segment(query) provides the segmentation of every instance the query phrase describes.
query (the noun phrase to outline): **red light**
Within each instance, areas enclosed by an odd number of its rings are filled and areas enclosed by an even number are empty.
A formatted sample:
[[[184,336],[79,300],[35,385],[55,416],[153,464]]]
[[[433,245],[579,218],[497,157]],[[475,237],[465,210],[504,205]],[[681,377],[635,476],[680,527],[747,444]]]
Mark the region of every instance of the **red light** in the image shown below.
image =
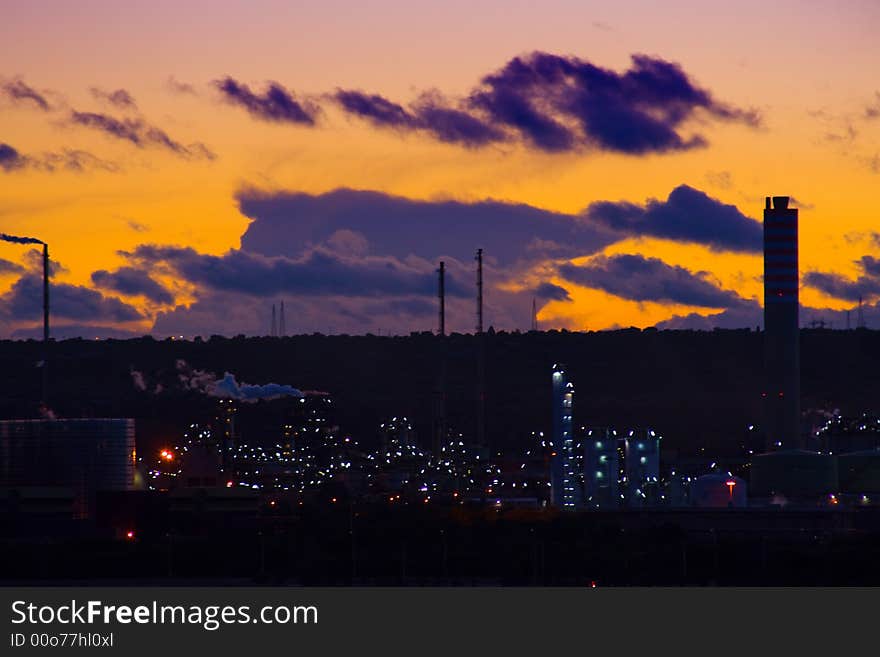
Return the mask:
[[[336,497],[332,497],[334,498],[331,498],[331,502],[335,504],[337,502],[337,498]]]
[[[594,580],[590,582],[590,587],[593,588],[597,588],[598,585],[596,581]]]
[[[160,452],[160,458],[165,461],[169,462],[174,459],[174,454],[171,450],[167,449],[162,449]]]
[[[226,487],[229,488],[233,487],[234,483],[232,480],[230,480],[226,482]]]
[[[736,484],[736,481],[731,479],[726,482],[727,487],[728,486],[729,490],[729,494],[732,499],[732,497],[734,488]]]
[[[130,530],[126,532],[125,536],[127,540],[132,540],[136,537],[134,531]]]

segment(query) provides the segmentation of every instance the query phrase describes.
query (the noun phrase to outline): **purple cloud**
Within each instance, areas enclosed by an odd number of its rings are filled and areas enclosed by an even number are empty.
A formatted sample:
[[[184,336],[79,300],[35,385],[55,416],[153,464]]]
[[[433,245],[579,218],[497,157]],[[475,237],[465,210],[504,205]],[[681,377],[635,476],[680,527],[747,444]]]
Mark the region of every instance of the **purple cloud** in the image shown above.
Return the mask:
[[[111,91],[107,91],[97,87],[91,87],[90,92],[97,100],[107,103],[119,109],[137,109],[137,105],[135,100],[131,94],[126,90],[121,88]]]
[[[880,259],[866,254],[855,263],[863,272],[857,279],[850,279],[835,273],[812,271],[806,273],[803,278],[804,285],[818,290],[829,296],[846,301],[855,302],[864,299],[880,297]]]
[[[293,94],[276,82],[270,82],[264,94],[253,93],[246,84],[240,83],[230,76],[214,82],[215,86],[227,102],[244,108],[254,117],[265,121],[291,123],[311,126],[315,124],[317,109],[309,104],[303,104],[296,100]]]
[[[427,132],[440,141],[460,144],[471,147],[477,147],[506,139],[503,132],[464,110],[452,108],[444,105],[441,99],[430,95],[425,95],[409,110],[379,95],[350,90],[338,90],[333,96],[345,112],[364,118],[377,126],[405,130],[419,130]]]
[[[34,155],[24,155],[8,144],[0,143],[0,170],[8,173],[16,170],[31,169],[46,172],[52,172],[63,170],[79,173],[94,170],[102,170],[112,172],[119,171],[119,167],[114,163],[100,158],[86,151],[70,149],[65,149],[59,152],[46,152]]]
[[[53,282],[51,291],[52,313],[54,317],[67,320],[84,321],[130,322],[144,319],[143,315],[134,307],[114,297],[106,297],[100,293],[89,288],[63,283]],[[0,318],[11,321],[23,321],[39,319],[42,315],[42,277],[36,273],[26,273],[14,283],[11,289],[0,297]]]
[[[50,104],[44,95],[28,85],[22,79],[17,79],[4,83],[0,88],[3,92],[12,102],[19,103],[28,102],[33,104],[42,111],[48,111],[52,109]]]
[[[601,290],[624,299],[643,302],[673,303],[714,308],[725,308],[739,306],[744,300],[734,292],[722,289],[710,280],[706,272],[692,272],[682,267],[670,265],[657,258],[631,254],[623,254],[606,257],[600,257],[585,265],[564,264],[559,267],[559,272],[562,277],[576,284]]]
[[[171,304],[175,301],[173,295],[163,286],[150,276],[148,272],[132,267],[122,267],[112,272],[105,270],[98,270],[92,273],[91,280],[95,286],[129,296],[140,296],[159,304]]]
[[[568,290],[561,286],[547,282],[542,282],[532,290],[532,294],[537,298],[543,301],[563,301],[568,302],[572,301]]]
[[[378,95],[348,90],[337,90],[334,98],[345,112],[367,119],[375,125],[403,130],[427,131],[439,140],[478,146],[517,138],[530,147],[547,152],[567,152],[589,148],[635,155],[683,150],[705,146],[708,140],[700,134],[683,132],[690,120],[701,115],[757,127],[761,117],[753,110],[745,110],[720,102],[707,90],[697,85],[678,64],[645,55],[633,55],[630,68],[622,73],[602,68],[582,59],[536,52],[529,55],[512,59],[501,69],[484,77],[479,85],[460,101],[453,103],[428,95],[408,108]]]
[[[127,118],[119,119],[103,113],[81,112],[73,110],[70,115],[70,123],[93,129],[120,140],[127,141],[141,149],[149,144],[159,146],[180,156],[189,158],[213,160],[216,156],[207,146],[199,142],[185,146],[181,143],[172,139],[167,133],[139,118]]]
[[[736,206],[725,204],[700,191],[685,185],[681,185],[672,190],[665,201],[653,199],[642,205],[625,202],[602,201],[593,203],[584,211],[584,216],[613,230],[629,235],[646,235],[678,241],[703,244],[714,250],[723,250],[760,253],[763,238],[762,224],[740,212]]]

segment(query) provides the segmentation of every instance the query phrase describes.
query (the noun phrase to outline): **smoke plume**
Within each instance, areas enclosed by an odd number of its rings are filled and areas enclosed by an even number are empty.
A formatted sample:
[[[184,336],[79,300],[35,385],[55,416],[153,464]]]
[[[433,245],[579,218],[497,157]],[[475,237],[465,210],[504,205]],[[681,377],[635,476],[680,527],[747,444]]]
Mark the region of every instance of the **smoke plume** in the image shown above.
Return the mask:
[[[0,233],[0,241],[3,241],[21,244],[45,244],[44,242],[38,239],[30,237],[22,237],[16,236]]]
[[[230,398],[245,402],[255,402],[259,400],[270,400],[290,396],[300,398],[304,396],[301,391],[291,386],[272,383],[261,385],[254,385],[238,382],[233,374],[226,372],[223,378],[215,381],[208,387],[207,394],[214,397]]]

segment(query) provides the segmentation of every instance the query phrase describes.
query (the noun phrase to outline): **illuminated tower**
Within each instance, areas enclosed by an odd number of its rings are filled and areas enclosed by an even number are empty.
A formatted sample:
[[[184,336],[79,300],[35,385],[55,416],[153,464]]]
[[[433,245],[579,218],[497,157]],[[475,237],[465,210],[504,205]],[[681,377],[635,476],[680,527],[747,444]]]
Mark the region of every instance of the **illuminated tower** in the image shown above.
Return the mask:
[[[553,368],[552,380],[553,386],[553,429],[551,475],[551,497],[553,505],[560,509],[572,510],[582,507],[582,493],[578,473],[577,454],[572,429],[572,406],[574,391],[573,384],[567,380],[563,366],[556,364]]]
[[[232,457],[237,444],[235,422],[237,409],[237,405],[233,399],[222,398],[218,399],[215,418],[215,434],[218,438],[218,445],[221,452],[221,458],[223,467],[225,471],[230,471],[232,464]]]
[[[765,377],[764,398],[765,432],[768,449],[796,449],[802,447],[800,431],[800,382],[799,327],[798,209],[788,208],[789,198],[784,195],[766,199],[763,228],[764,242],[764,356]]]

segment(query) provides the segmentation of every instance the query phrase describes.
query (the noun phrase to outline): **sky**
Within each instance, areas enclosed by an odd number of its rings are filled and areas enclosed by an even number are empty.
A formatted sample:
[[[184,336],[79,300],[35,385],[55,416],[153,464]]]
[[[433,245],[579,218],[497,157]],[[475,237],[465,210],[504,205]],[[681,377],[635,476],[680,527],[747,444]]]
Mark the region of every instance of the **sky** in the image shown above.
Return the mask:
[[[499,330],[528,330],[534,299],[542,329],[599,330],[621,327],[699,328],[755,326],[761,324],[761,219],[765,195],[790,195],[800,211],[801,322],[856,323],[860,296],[867,324],[880,323],[880,78],[880,48],[876,44],[880,7],[876,2],[541,1],[427,2],[156,1],[150,2],[0,0],[0,233],[46,241],[52,257],[53,336],[268,334],[272,304],[285,303],[287,333],[405,333],[437,329],[436,268],[442,259],[447,268],[447,328],[472,332],[475,320],[474,251],[485,249],[485,324]],[[0,240],[0,339],[39,334],[41,301],[36,246]]]

